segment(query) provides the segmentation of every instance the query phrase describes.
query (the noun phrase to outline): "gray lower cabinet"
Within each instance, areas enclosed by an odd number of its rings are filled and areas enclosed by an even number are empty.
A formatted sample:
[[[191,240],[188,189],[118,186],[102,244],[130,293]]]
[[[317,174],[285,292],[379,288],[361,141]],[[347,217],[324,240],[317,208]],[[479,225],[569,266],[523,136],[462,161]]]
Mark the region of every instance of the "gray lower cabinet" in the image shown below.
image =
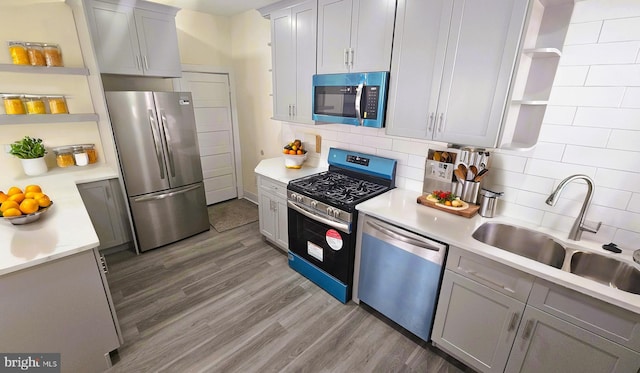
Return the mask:
[[[275,180],[259,175],[258,176],[259,219],[260,233],[267,239],[277,245],[285,251],[288,251],[288,225],[286,191],[286,185]]]
[[[433,341],[436,346],[446,351],[475,369],[484,372],[503,372],[509,356],[509,352],[515,338],[518,325],[525,307],[525,304],[446,269],[442,284],[438,309],[432,334]]]
[[[592,373],[615,372],[640,373],[640,317],[636,314],[591,297],[532,276],[507,266],[459,249],[452,247],[448,257],[431,337],[434,345],[462,361],[467,365],[481,372],[561,372]]]
[[[111,299],[108,286],[102,272],[102,264],[97,249],[85,251],[1,276],[0,281],[0,331],[0,350],[4,352],[29,353],[61,353],[62,372],[101,372],[110,367],[109,353],[121,345],[118,323]]]
[[[118,179],[111,179],[81,184],[78,184],[78,189],[84,204],[100,241],[99,249],[102,250],[126,244],[131,240],[131,236],[126,209],[124,205],[124,200],[119,183]]]
[[[531,306],[527,306],[506,368],[506,372],[531,372],[596,373],[614,372],[619,373],[637,373],[640,368],[640,354],[558,318],[550,315]]]

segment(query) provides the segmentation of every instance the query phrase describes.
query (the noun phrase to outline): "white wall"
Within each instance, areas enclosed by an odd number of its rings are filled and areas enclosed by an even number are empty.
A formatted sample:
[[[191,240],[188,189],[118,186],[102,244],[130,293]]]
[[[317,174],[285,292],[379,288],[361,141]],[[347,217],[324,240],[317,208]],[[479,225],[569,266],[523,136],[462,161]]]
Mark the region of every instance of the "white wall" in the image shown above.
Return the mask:
[[[186,9],[181,9],[176,16],[176,26],[178,34],[178,40],[180,52],[180,59],[183,64],[188,64],[226,67],[231,66],[231,19],[228,17],[216,16],[193,11]]]
[[[555,207],[547,206],[544,201],[562,179],[572,174],[583,173],[593,178],[596,184],[594,199],[587,215],[588,220],[604,222],[597,237],[587,233],[582,236],[602,242],[614,241],[626,250],[638,249],[640,239],[640,0],[586,0],[576,2],[559,69],[554,85],[538,144],[534,150],[526,153],[498,151],[491,155],[492,167],[485,180],[485,186],[506,192],[499,204],[499,213],[568,233],[586,193],[586,184],[572,183],[565,191]],[[329,146],[339,147],[393,158],[399,161],[397,186],[421,193],[425,159],[429,146],[437,143],[386,136],[383,129],[358,128],[344,125],[319,125],[314,127],[284,123],[280,146],[300,133],[313,132],[322,135],[324,160]]]
[[[260,160],[277,156],[281,154],[281,123],[270,119],[272,115],[272,99],[270,95],[272,91],[271,73],[270,26],[269,20],[263,19],[255,9],[233,17],[231,22],[232,54],[233,69],[236,79],[236,89],[238,120],[240,135],[244,189],[250,195],[257,196],[257,183],[254,170]]]

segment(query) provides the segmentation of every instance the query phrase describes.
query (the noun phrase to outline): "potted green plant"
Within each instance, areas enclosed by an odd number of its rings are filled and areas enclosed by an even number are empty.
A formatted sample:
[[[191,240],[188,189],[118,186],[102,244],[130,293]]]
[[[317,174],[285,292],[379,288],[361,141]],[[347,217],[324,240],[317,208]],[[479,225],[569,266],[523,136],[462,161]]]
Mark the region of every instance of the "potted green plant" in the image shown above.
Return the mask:
[[[26,175],[33,176],[45,173],[48,169],[44,157],[47,152],[43,144],[42,145],[43,140],[38,138],[33,138],[26,136],[22,139],[10,144],[10,153],[20,159],[22,164],[23,169]]]

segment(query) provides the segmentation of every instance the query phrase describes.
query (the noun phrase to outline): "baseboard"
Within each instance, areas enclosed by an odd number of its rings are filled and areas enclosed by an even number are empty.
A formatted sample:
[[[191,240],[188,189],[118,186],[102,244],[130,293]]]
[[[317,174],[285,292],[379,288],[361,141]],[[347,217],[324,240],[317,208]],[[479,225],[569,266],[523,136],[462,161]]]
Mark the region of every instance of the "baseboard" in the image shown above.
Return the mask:
[[[249,192],[245,190],[243,198],[257,205],[259,204],[257,195],[253,193]]]

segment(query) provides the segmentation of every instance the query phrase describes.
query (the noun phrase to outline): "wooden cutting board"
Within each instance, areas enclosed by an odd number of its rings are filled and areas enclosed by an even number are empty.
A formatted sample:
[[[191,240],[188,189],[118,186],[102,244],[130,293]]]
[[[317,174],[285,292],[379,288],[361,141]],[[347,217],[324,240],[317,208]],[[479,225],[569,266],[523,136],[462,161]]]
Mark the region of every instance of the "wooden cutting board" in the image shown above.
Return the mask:
[[[468,218],[470,218],[475,215],[478,211],[480,206],[479,205],[471,204],[465,209],[450,209],[446,207],[428,200],[426,195],[422,195],[417,198],[417,203],[433,208],[456,215],[462,216]]]

